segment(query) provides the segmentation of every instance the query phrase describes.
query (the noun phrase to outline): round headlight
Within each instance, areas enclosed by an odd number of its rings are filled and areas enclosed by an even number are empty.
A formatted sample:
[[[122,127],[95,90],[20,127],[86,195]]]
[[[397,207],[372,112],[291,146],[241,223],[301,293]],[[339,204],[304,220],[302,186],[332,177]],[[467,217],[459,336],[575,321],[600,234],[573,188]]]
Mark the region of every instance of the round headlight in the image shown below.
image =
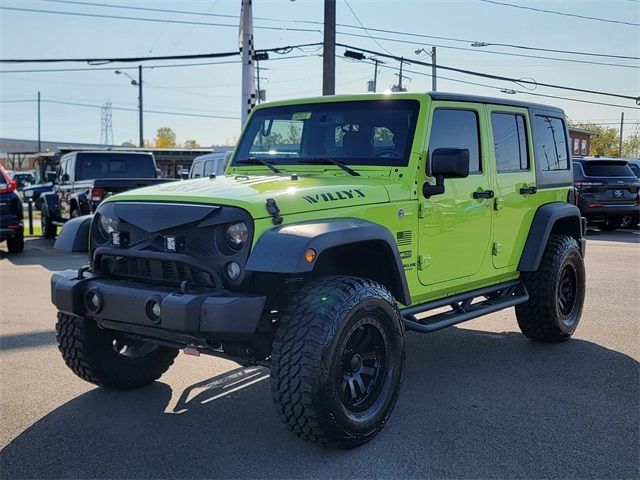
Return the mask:
[[[110,236],[112,232],[117,231],[119,226],[118,220],[102,215],[101,215],[99,220],[101,229],[106,236]]]
[[[243,221],[238,223],[232,224],[226,227],[226,237],[230,244],[235,247],[239,247],[245,243],[248,239],[249,234],[247,226]]]

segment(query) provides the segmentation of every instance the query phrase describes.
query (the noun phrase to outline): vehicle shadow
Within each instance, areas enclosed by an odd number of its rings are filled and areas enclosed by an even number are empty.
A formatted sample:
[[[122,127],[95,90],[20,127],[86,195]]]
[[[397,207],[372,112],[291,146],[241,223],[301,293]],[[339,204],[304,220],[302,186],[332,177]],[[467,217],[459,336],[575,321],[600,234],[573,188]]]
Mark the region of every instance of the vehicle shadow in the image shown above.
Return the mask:
[[[588,228],[586,236],[587,240],[597,240],[627,243],[640,243],[640,230],[625,229],[608,232],[593,228]]]
[[[77,253],[71,254],[53,249],[54,241],[41,238],[29,238],[25,240],[25,247],[23,253],[14,254],[10,254],[5,251],[0,250],[0,261],[7,261],[14,265],[18,266],[39,265],[50,271],[55,271],[67,269],[75,269],[79,268],[87,263],[87,253]]]
[[[409,335],[404,385],[394,415],[378,437],[360,449],[345,451],[328,449],[300,441],[285,430],[271,404],[267,369],[242,367],[188,387],[173,406],[171,386],[159,382],[139,390],[121,393],[96,388],[57,408],[22,433],[0,452],[0,477],[5,478],[336,478],[497,478],[638,478],[639,363],[627,355],[578,339],[559,345],[535,344],[514,333],[493,333],[454,328],[427,336]]]

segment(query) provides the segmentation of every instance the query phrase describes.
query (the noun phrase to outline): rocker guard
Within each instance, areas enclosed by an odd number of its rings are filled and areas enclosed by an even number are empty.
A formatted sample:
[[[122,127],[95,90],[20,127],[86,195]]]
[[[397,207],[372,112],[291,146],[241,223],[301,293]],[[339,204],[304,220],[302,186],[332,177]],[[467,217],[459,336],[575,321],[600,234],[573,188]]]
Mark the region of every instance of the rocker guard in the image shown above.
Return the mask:
[[[251,335],[255,332],[264,307],[265,297],[235,294],[219,289],[202,289],[184,292],[173,288],[113,280],[73,270],[67,270],[54,273],[51,279],[52,303],[62,312],[81,317],[91,317],[109,320],[110,328],[117,330],[120,323],[124,332],[132,325],[206,338],[240,338]],[[99,309],[92,309],[88,303],[88,295],[95,291],[102,301]],[[152,317],[149,306],[151,302],[159,302],[161,307],[160,319],[156,322]]]

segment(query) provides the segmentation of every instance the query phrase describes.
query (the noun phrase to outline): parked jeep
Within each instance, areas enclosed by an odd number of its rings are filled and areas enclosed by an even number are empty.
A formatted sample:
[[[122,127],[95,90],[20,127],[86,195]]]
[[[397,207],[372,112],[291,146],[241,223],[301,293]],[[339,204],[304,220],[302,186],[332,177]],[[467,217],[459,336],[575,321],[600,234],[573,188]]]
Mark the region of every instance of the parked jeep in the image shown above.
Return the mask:
[[[9,174],[5,168],[0,165],[0,242],[6,241],[8,253],[19,253],[23,251],[24,247],[23,214],[23,209],[22,202],[17,192],[17,183]]]
[[[157,186],[109,197],[99,206],[92,220],[76,219],[66,225],[56,246],[69,251],[88,250],[90,263],[79,271],[56,272],[52,278],[52,300],[58,310],[57,338],[65,363],[81,378],[107,388],[130,389],[154,382],[171,366],[179,350],[231,358],[244,365],[265,365],[271,369],[271,391],[277,410],[287,426],[303,439],[334,446],[355,447],[372,439],[389,419],[399,394],[405,358],[405,331],[431,332],[514,306],[519,327],[529,339],[554,343],[568,341],[579,323],[585,295],[584,242],[585,222],[576,206],[565,116],[558,108],[467,95],[419,94],[335,96],[259,105],[250,116],[225,175]]]
[[[44,238],[55,238],[57,227],[62,225],[71,218],[91,214],[102,200],[116,193],[157,183],[167,182],[172,180],[159,178],[152,153],[140,152],[93,151],[77,151],[62,156],[53,189],[40,194],[39,201],[41,211],[42,231]]]

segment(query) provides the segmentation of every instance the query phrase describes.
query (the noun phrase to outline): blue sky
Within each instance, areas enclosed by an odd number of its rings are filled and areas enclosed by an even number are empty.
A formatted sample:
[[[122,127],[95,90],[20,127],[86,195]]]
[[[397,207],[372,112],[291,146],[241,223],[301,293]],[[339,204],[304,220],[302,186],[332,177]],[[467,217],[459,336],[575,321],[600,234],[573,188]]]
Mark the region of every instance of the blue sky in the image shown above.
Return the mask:
[[[0,10],[0,54],[3,58],[108,57],[184,54],[237,50],[237,19],[202,15],[207,14],[239,15],[240,0],[157,0],[83,0],[89,3],[199,12],[195,15],[132,10],[36,0],[0,0],[0,6],[103,15],[226,24],[231,26],[194,25]],[[476,41],[525,45],[545,48],[640,56],[640,27],[550,14],[472,0],[430,1],[389,1],[337,0],[337,24],[359,25],[349,6],[365,27]],[[110,99],[114,107],[137,109],[137,91],[124,76],[113,73],[124,65],[110,65],[104,70],[74,72],[6,73],[10,70],[86,67],[82,64],[3,64],[0,68],[0,137],[36,138],[36,104],[32,102],[11,103],[7,101],[35,99],[39,89],[42,94],[42,140],[78,142],[100,141],[100,109],[58,102],[101,105]],[[240,65],[235,57],[218,65],[144,69],[144,99],[145,109],[190,114],[213,115],[229,118],[209,118],[149,113],[145,114],[145,137],[152,138],[159,127],[171,126],[180,141],[195,139],[203,146],[233,142],[240,132]],[[485,51],[562,57],[555,53],[531,52],[499,47],[471,48],[468,43],[411,37],[374,32],[370,35],[416,42],[412,44],[385,40],[373,41],[362,28],[338,27],[338,42],[426,61],[428,57],[416,57],[415,50],[437,44],[439,64],[518,78],[636,96],[640,96],[640,70],[635,68],[577,63],[492,54]],[[254,0],[254,16],[271,19],[255,21],[255,34],[256,49],[322,41],[322,0]],[[314,48],[283,55],[271,54],[272,61],[264,62],[262,86],[271,100],[309,96],[321,94],[322,60]],[[565,1],[504,0],[508,3],[640,24],[640,2],[635,0]],[[629,123],[626,133],[637,132],[640,109],[627,109],[517,94],[514,98],[558,105],[574,120],[617,123],[623,110]],[[513,83],[475,78],[440,70],[440,76],[490,85],[492,89],[439,78],[438,90],[505,97],[500,88],[525,90]],[[337,58],[336,93],[365,92],[367,80],[373,78],[373,66]],[[116,144],[138,138],[137,112],[113,110],[113,131]],[[632,101],[538,87],[534,93],[634,106]],[[410,91],[425,91],[431,88],[430,69],[413,65],[404,86]],[[389,62],[379,73],[380,91],[396,82],[397,63]],[[565,59],[577,59],[639,67],[639,61],[566,55]],[[171,61],[164,64],[212,62],[204,61]],[[345,49],[337,48],[340,58]],[[151,61],[146,66],[163,64]],[[138,71],[127,70],[134,77]]]

